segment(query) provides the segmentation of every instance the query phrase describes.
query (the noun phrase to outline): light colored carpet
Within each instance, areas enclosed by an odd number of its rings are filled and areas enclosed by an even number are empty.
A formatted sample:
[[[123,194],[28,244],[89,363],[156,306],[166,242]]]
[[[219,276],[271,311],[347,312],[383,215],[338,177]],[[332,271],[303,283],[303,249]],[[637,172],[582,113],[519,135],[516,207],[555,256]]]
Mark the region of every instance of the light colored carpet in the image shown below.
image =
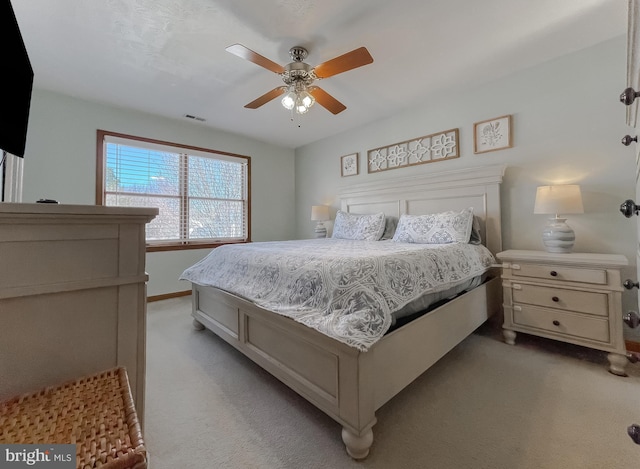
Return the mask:
[[[378,423],[373,427],[374,441],[369,457],[361,462],[352,461],[344,451],[339,425],[209,331],[193,330],[190,315],[190,296],[148,304],[146,410],[145,437],[152,469],[224,468],[297,469],[329,468],[540,469],[616,469],[640,467],[640,449],[626,434],[627,425],[640,422],[640,366],[628,365],[629,378],[617,377],[606,371],[606,354],[566,344],[519,334],[516,347],[504,344],[496,324],[486,324],[450,352],[429,370],[377,412]]]

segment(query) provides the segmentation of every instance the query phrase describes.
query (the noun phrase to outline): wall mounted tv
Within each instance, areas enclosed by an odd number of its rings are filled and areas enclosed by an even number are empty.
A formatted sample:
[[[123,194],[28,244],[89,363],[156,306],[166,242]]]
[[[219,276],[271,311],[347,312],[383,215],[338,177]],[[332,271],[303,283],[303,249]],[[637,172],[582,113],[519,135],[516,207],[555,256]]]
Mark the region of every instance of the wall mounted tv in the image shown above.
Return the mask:
[[[2,57],[2,82],[2,111],[0,115],[0,149],[17,156],[24,157],[27,130],[34,74],[10,0],[0,0],[0,53]]]

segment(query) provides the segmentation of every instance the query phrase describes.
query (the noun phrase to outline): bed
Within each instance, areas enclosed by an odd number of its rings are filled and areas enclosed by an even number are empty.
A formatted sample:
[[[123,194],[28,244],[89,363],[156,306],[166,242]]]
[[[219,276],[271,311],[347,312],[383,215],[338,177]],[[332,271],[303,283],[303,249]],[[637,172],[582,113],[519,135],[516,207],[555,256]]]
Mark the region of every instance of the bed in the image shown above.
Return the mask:
[[[350,456],[355,459],[365,459],[373,442],[373,427],[376,422],[375,412],[499,310],[501,302],[499,277],[487,260],[501,250],[500,209],[500,186],[505,170],[504,166],[496,165],[441,172],[345,187],[340,193],[341,211],[345,214],[384,214],[386,218],[401,218],[402,214],[414,216],[472,208],[476,230],[482,246],[452,246],[458,255],[471,256],[479,255],[462,253],[461,249],[490,253],[478,261],[466,259],[462,264],[484,263],[486,268],[480,276],[470,270],[460,283],[447,279],[433,290],[440,296],[427,313],[418,314],[414,311],[424,298],[420,295],[411,295],[386,303],[374,295],[382,287],[377,284],[364,290],[371,295],[360,295],[357,303],[374,305],[359,316],[360,310],[348,315],[347,326],[331,317],[314,323],[307,309],[328,308],[324,305],[309,305],[309,297],[289,308],[282,307],[282,301],[273,302],[268,287],[257,282],[249,270],[245,269],[248,281],[244,283],[255,290],[255,298],[241,289],[234,290],[218,280],[210,282],[220,287],[209,285],[193,272],[208,269],[215,276],[215,270],[198,263],[186,271],[181,278],[192,281],[193,295],[192,316],[196,329],[209,329],[258,364],[342,425],[342,439]],[[365,255],[343,240],[327,239],[323,240],[303,240],[295,249],[316,253],[323,252],[319,243],[325,243],[328,252],[342,252],[344,256],[369,256],[371,250],[387,252],[385,259],[402,256],[403,262],[421,255],[423,250],[405,244],[404,252],[393,251],[401,244],[392,240],[359,242],[367,244]],[[264,256],[260,249],[270,243],[251,243],[249,257]],[[321,269],[336,261],[317,254],[308,263],[323,263]],[[402,321],[392,314],[410,307]],[[426,256],[433,258],[440,247],[433,245]],[[363,327],[364,317],[369,317],[371,327]],[[236,270],[242,271],[245,264],[239,261]],[[280,249],[290,242],[275,242]],[[265,253],[262,264],[269,269]],[[348,293],[336,290],[335,297]],[[346,308],[344,301],[334,309]],[[273,274],[279,283],[282,274]]]

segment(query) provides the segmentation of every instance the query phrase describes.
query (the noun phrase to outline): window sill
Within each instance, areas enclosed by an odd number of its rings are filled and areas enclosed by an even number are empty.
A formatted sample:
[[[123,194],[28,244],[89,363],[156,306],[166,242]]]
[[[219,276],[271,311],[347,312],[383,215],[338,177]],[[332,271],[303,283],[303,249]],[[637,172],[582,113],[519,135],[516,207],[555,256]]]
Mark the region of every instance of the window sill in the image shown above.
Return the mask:
[[[250,242],[250,240],[245,241],[239,241],[217,242],[204,242],[200,243],[196,242],[169,244],[146,244],[146,252],[176,251],[182,250],[201,249],[208,249],[215,248],[227,244],[241,244]]]

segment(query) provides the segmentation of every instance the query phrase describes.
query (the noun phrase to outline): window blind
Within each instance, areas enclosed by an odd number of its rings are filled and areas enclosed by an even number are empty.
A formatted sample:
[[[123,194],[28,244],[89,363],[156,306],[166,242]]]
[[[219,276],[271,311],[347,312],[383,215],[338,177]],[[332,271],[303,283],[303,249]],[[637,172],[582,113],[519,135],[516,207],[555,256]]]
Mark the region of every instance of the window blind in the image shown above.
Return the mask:
[[[246,241],[248,237],[248,158],[181,148],[152,142],[130,140],[119,137],[105,136],[104,188],[105,204],[110,205],[140,207],[158,207],[159,215],[147,225],[146,238],[149,244],[173,243]]]

